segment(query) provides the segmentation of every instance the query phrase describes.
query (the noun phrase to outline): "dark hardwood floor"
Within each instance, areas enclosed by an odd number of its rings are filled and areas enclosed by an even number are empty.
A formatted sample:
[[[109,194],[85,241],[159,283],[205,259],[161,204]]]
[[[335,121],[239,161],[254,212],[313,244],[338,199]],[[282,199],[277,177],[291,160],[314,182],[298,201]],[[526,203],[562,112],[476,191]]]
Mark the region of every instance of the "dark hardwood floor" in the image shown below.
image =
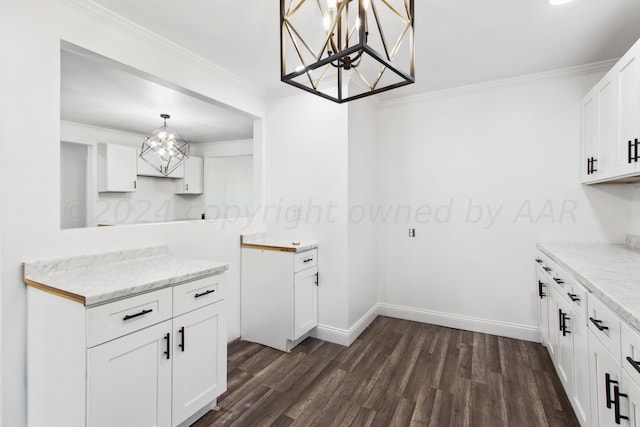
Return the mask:
[[[196,427],[223,426],[455,426],[579,426],[546,350],[540,344],[379,316],[366,331],[348,348],[315,339],[307,339],[288,354],[256,344],[240,341],[230,345],[228,359],[228,390],[218,399],[219,411],[211,411],[195,423]]]

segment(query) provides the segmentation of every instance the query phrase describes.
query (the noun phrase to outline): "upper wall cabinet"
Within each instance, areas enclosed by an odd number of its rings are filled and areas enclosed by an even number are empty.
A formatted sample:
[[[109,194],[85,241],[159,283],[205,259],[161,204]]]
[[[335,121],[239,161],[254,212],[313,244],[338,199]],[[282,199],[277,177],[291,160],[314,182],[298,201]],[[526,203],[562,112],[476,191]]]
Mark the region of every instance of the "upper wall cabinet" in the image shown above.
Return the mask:
[[[135,147],[112,144],[98,143],[98,192],[135,192],[137,185],[137,151]]]
[[[595,86],[584,98],[582,106],[582,145],[580,161],[581,182],[586,184],[613,181],[630,181],[632,177],[637,180],[640,173],[640,43],[639,40]]]
[[[184,173],[184,178],[177,180],[175,186],[175,194],[202,194],[204,185],[204,159],[201,157],[189,156],[182,165]]]

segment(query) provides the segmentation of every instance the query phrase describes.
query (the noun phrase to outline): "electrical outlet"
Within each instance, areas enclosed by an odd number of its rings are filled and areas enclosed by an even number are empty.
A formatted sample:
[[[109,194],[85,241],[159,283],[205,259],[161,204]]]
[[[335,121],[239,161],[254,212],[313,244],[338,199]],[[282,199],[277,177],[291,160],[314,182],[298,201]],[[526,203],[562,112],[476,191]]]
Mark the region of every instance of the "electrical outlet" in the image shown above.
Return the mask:
[[[415,228],[409,228],[408,235],[409,233],[409,237],[415,237]]]

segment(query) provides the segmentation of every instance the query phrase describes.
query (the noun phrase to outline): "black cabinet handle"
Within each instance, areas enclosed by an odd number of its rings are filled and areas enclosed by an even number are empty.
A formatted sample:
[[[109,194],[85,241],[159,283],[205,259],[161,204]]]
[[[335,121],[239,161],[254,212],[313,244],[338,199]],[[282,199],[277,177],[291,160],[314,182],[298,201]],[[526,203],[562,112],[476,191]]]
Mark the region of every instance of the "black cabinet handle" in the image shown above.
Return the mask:
[[[562,332],[563,336],[567,336],[566,335],[571,333],[571,331],[567,330],[567,326],[566,321],[571,319],[569,318],[566,313],[562,313]]]
[[[640,144],[640,142],[637,138],[632,142],[630,139],[628,142],[628,163],[637,162],[639,158],[638,153],[638,144]]]
[[[624,416],[620,414],[620,397],[628,397],[628,395],[619,392],[619,388],[618,385],[614,385],[614,397],[613,401],[614,407],[614,415],[616,424],[620,425],[622,419],[628,420],[629,418],[628,416]]]
[[[170,359],[170,333],[167,333],[164,337],[164,338],[166,341],[166,350],[162,353],[166,355],[166,359]]]
[[[564,280],[560,278],[553,278],[554,281],[559,284],[564,284]]]
[[[597,171],[598,170],[594,167],[598,160],[597,158],[591,157],[587,159],[587,175],[592,174]]]
[[[607,330],[610,329],[606,326],[602,326],[602,321],[594,318],[593,317],[589,317],[589,320],[601,331]]]
[[[562,331],[563,329],[563,324],[562,320],[563,318],[563,314],[561,309],[558,309],[558,317],[559,331]]]
[[[542,268],[547,272],[551,272],[553,270],[549,267],[546,266]]]
[[[547,285],[543,282],[539,280],[538,281],[538,291],[540,299],[541,299],[544,297],[546,297],[546,293],[544,293],[543,288]]]
[[[181,327],[178,331],[181,336],[181,342],[178,346],[181,350],[183,353],[185,350],[185,331],[184,327]]]
[[[542,263],[543,261],[542,259],[536,258],[535,257],[535,261],[538,263]]]
[[[317,271],[315,274],[315,282],[316,286],[318,286],[319,280],[319,274]]]
[[[150,309],[144,309],[140,312],[132,315],[125,315],[123,318],[124,321],[130,320],[130,319],[138,317],[152,312],[154,310]]]
[[[570,293],[568,292],[567,294],[571,300],[571,301],[575,302],[579,302],[580,300],[580,299],[577,295],[577,294]]]
[[[632,358],[629,356],[627,356],[626,359],[634,368],[639,374],[640,372],[640,362],[636,361]]]
[[[605,373],[605,392],[607,403],[607,408],[611,409],[611,405],[614,401],[611,398],[611,384],[617,385],[618,383],[617,381],[611,380],[611,377],[609,373]]]
[[[307,263],[308,262],[313,261],[313,258],[306,258],[308,259],[304,259],[303,262],[303,263]]]
[[[213,289],[211,289],[201,293],[197,293],[193,296],[196,298],[198,298],[215,292],[215,290]]]

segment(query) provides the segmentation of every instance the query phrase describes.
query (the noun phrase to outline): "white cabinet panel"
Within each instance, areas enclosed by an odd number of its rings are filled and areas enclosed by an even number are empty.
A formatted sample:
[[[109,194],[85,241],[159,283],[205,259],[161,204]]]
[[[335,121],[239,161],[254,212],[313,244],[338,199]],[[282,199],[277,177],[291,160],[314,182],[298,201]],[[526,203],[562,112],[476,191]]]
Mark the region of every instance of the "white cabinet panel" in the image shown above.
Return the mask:
[[[87,392],[88,424],[93,427],[169,427],[171,416],[171,375],[170,342],[171,320],[155,325],[88,350],[88,388]]]
[[[204,159],[201,157],[189,156],[184,163],[184,177],[176,181],[175,194],[202,194],[204,190]]]
[[[112,144],[98,143],[98,192],[135,192],[137,184],[137,151],[135,147]]]
[[[173,381],[173,426],[177,426],[206,405],[215,399],[226,390],[226,323],[221,304],[211,304],[173,319],[174,340]]]
[[[294,323],[292,340],[298,339],[317,325],[317,280],[318,276],[317,267],[313,267],[297,273],[295,273],[294,286]]]

